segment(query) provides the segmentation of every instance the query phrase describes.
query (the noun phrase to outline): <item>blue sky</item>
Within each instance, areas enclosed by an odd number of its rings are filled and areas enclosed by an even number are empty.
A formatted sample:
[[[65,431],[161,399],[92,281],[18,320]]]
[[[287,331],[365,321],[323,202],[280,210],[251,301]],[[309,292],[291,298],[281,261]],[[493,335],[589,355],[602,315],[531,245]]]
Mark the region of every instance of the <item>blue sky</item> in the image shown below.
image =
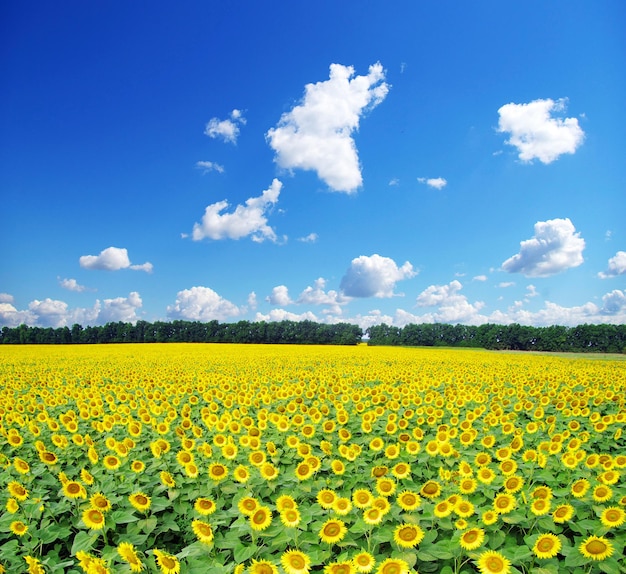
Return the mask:
[[[557,324],[626,323],[626,166],[624,159],[626,83],[626,7],[622,1],[432,2],[213,2],[68,2],[6,1],[0,9],[1,74],[0,107],[0,325],[68,326],[139,320],[300,320],[403,325],[416,322]]]

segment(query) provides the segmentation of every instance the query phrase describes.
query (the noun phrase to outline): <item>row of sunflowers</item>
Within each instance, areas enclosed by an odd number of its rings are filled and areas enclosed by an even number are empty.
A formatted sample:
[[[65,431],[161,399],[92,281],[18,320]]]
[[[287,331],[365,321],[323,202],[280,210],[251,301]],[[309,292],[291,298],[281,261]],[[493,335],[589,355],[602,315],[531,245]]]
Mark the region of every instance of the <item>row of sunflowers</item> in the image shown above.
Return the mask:
[[[626,544],[626,438],[626,364],[624,360],[435,349],[226,345],[120,345],[56,347],[4,347],[0,349],[0,572],[89,574],[122,573],[309,574],[397,574],[422,573],[469,574],[626,572],[622,555]]]

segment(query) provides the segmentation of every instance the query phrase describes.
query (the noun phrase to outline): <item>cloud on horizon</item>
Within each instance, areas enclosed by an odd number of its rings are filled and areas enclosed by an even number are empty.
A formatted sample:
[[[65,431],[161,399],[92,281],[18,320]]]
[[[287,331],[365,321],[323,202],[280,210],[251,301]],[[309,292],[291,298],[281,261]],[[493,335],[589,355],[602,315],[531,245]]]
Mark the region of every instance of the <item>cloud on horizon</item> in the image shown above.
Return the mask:
[[[393,297],[395,284],[399,281],[413,277],[417,274],[410,262],[406,262],[399,268],[392,258],[383,257],[377,254],[369,256],[362,255],[352,260],[351,264],[341,281],[340,288],[344,295],[351,297],[363,298],[368,297],[386,298]]]

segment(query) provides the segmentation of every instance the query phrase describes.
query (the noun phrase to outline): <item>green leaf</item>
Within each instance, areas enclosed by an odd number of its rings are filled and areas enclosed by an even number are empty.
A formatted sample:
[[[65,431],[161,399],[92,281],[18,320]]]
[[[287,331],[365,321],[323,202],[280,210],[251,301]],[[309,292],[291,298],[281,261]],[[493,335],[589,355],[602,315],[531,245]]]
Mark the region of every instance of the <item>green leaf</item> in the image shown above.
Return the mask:
[[[111,512],[110,516],[112,520],[115,524],[124,524],[134,522],[140,520],[132,511],[126,510],[120,510],[122,509]]]
[[[601,570],[607,574],[619,574],[624,571],[620,567],[619,563],[617,562],[616,558],[611,557],[599,562],[598,566]]]
[[[78,551],[89,551],[94,545],[98,538],[99,534],[97,533],[91,534],[86,531],[80,531],[75,536],[72,544],[71,553],[74,557]]]
[[[240,544],[234,548],[234,558],[236,563],[242,563],[254,556],[257,551],[257,547],[252,545],[248,546],[244,546],[243,544]]]
[[[571,568],[585,565],[590,561],[579,552],[576,552],[572,552],[564,559],[563,565],[567,568]]]

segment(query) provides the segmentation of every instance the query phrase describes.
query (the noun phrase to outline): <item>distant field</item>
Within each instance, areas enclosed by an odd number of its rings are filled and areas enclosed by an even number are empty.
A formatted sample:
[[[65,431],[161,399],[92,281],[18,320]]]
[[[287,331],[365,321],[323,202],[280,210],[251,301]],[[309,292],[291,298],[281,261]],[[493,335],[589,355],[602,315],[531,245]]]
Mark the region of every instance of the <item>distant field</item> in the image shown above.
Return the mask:
[[[621,556],[626,542],[626,438],[626,364],[622,355],[518,353],[434,348],[295,346],[166,343],[160,345],[0,346],[0,572],[126,572],[274,574],[432,573],[541,574],[604,572],[608,574],[626,572]]]

